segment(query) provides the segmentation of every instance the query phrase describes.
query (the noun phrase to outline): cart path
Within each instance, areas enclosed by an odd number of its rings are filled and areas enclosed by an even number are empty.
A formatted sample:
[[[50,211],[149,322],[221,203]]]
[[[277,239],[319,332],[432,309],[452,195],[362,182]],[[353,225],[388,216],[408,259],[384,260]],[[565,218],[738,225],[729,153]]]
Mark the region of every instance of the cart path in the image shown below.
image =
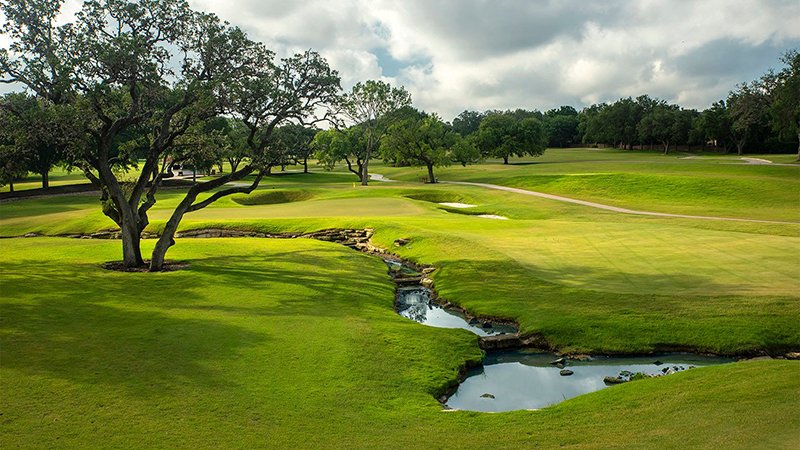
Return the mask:
[[[475,186],[533,196],[605,210],[619,213],[660,217],[711,220],[764,223],[800,225],[800,222],[780,221],[756,219],[704,216],[643,211],[629,209],[566,197],[534,191],[504,186],[485,183],[450,181],[442,181],[442,183],[461,185]]]

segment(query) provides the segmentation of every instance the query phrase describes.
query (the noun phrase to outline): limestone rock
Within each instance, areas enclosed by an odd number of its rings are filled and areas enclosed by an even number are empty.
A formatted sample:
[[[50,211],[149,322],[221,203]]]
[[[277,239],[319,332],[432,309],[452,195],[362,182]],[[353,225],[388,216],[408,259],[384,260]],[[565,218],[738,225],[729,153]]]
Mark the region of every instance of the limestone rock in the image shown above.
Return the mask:
[[[607,384],[618,384],[626,382],[627,381],[619,377],[606,376],[603,381]]]
[[[479,338],[479,347],[484,350],[499,350],[513,348],[518,348],[522,346],[520,338],[517,334],[506,334],[502,335],[484,336]]]

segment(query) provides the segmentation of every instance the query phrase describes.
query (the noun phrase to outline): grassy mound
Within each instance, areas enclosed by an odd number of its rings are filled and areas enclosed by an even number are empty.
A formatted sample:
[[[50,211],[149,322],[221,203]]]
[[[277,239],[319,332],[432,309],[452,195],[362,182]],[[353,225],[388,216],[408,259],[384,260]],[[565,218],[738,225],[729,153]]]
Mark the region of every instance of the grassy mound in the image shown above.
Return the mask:
[[[267,191],[257,191],[249,195],[236,196],[231,199],[241,205],[249,206],[256,205],[260,205],[279,204],[297,202],[308,200],[314,197],[313,191],[308,190],[271,190]]]
[[[472,200],[466,198],[462,195],[452,191],[438,190],[416,190],[410,191],[404,197],[414,200],[436,203],[443,203],[447,202],[460,203],[471,203]]]

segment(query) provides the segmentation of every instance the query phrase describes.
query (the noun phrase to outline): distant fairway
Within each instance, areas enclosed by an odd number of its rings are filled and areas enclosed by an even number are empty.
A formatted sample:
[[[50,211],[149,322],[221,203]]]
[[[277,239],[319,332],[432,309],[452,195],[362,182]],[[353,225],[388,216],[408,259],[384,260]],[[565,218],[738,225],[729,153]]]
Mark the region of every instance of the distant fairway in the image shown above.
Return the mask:
[[[446,446],[461,447],[501,442],[512,447],[557,446],[781,446],[793,440],[800,425],[798,361],[761,361],[719,366],[615,387],[541,410],[497,414],[443,413],[434,396],[455,379],[459,366],[481,358],[473,335],[465,331],[428,328],[405,320],[392,310],[393,287],[380,260],[337,245],[310,240],[230,239],[179,239],[167,258],[190,262],[189,270],[152,274],[126,274],[101,270],[100,263],[120,258],[119,241],[40,238],[0,239],[0,335],[3,412],[1,446],[80,446],[89,439],[113,446],[224,446],[327,447],[408,447],[447,438]],[[411,260],[434,265],[436,289],[444,298],[479,314],[516,319],[524,332],[540,334],[561,351],[643,353],[673,348],[729,354],[781,353],[800,350],[799,225],[713,221],[637,216],[478,187],[417,184],[417,169],[378,167],[374,171],[406,182],[353,186],[354,177],[339,173],[291,174],[267,177],[252,198],[226,198],[185,218],[181,229],[224,228],[270,232],[302,232],[333,228],[375,228],[374,243]],[[659,155],[590,150],[549,150],[541,164],[513,165],[488,164],[440,170],[440,178],[507,184],[633,208],[669,212],[785,220],[800,219],[797,184],[800,167],[745,166],[716,160],[683,160]],[[36,198],[0,204],[0,235],[89,233],[114,227],[101,213],[95,194]],[[149,231],[158,232],[182,193],[164,189],[152,211]],[[463,210],[436,203],[459,202],[477,205]],[[475,214],[498,214],[511,220],[486,220]],[[619,190],[611,189],[616,180],[627,180]]]
[[[542,158],[528,158],[505,165],[497,163],[439,169],[439,178],[446,180],[475,181],[524,188],[586,200],[647,211],[774,220],[800,221],[800,165],[758,165],[746,164],[736,156],[721,156],[705,159],[682,159],[682,155],[667,155],[619,150],[575,149],[549,149]],[[419,168],[378,168],[390,177],[408,180],[417,180],[422,172]],[[782,155],[758,155],[781,162],[790,160]]]

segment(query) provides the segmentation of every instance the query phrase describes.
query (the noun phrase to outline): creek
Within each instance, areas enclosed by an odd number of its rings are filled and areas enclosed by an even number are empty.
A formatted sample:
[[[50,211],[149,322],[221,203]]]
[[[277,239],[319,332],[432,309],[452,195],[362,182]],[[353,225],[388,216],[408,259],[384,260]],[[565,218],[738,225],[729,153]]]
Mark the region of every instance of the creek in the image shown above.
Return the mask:
[[[445,407],[449,409],[491,412],[539,409],[584,394],[596,391],[617,384],[644,378],[664,376],[698,367],[733,362],[731,358],[682,353],[641,356],[584,356],[580,358],[563,357],[554,353],[528,349],[513,349],[487,352],[480,367],[469,370],[463,380],[450,396],[442,399]],[[461,310],[438,300],[434,291],[422,285],[427,271],[421,271],[407,263],[392,259],[384,259],[397,286],[395,309],[401,316],[425,325],[441,328],[455,328],[468,330],[482,338],[500,339],[517,336],[518,330],[514,325],[493,320],[470,317]]]
[[[479,336],[488,336],[517,333],[517,328],[512,325],[495,321],[469,318],[459,309],[438,302],[433,291],[420,283],[423,274],[414,268],[399,261],[384,259],[389,269],[393,279],[398,285],[395,303],[395,309],[401,316],[425,325],[440,328],[454,328],[468,330]]]

